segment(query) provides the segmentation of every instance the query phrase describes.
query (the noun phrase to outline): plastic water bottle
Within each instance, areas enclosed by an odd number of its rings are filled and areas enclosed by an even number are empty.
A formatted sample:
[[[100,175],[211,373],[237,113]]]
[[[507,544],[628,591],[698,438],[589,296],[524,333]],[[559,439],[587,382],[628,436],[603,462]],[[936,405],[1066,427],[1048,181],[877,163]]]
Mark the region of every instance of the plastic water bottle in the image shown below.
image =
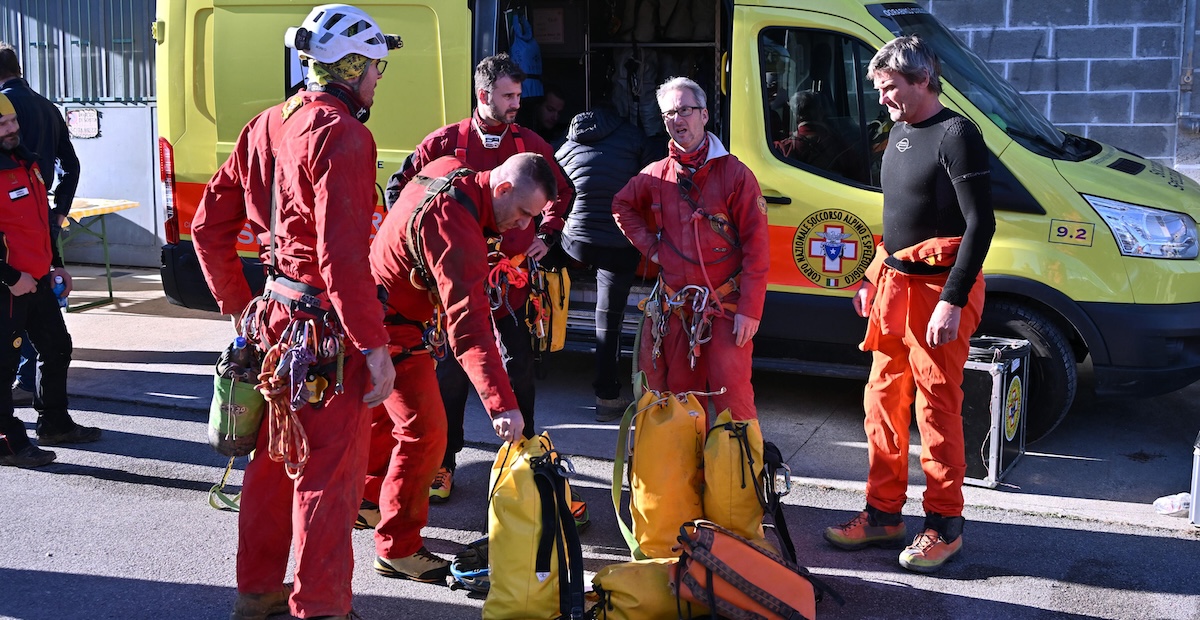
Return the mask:
[[[64,279],[62,276],[56,275],[53,282],[53,291],[58,301],[60,308],[67,308],[68,304],[68,301],[66,293],[66,287]]]
[[[250,348],[246,339],[242,336],[236,336],[229,351],[229,365],[226,371],[226,376],[242,380],[246,380],[251,375],[253,366],[253,352]]]

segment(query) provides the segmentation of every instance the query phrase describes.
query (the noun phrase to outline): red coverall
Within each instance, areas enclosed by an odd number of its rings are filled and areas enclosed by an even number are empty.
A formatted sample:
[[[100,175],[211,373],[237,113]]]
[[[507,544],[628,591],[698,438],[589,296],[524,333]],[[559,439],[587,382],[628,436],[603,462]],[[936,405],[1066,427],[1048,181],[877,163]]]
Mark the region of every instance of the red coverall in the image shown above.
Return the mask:
[[[503,233],[499,250],[510,257],[525,253],[539,232],[560,233],[565,223],[564,219],[573,199],[573,188],[556,162],[553,149],[536,133],[515,123],[497,128],[489,128],[476,114],[462,121],[444,126],[428,135],[417,147],[398,172],[391,177],[385,193],[389,208],[416,175],[431,176],[424,168],[440,158],[453,156],[464,166],[476,171],[492,170],[518,152],[531,152],[540,154],[550,163],[557,180],[558,199],[544,210],[539,228],[513,229]],[[373,416],[371,448],[364,499],[377,503],[381,480],[387,470],[386,455],[392,453],[391,430],[386,419],[378,413]],[[526,434],[533,433],[534,395],[532,367],[523,369],[515,369],[512,377],[520,408],[526,420]],[[510,286],[507,298],[509,307],[522,309],[529,294],[529,286]],[[504,133],[499,148],[489,149],[484,147],[476,126],[491,134]],[[492,313],[497,320],[509,316],[508,307],[502,305]],[[448,432],[457,434],[454,448],[461,448],[461,423],[457,429]],[[530,346],[527,339],[520,343],[507,343],[508,346]],[[514,358],[532,360],[532,352]],[[455,412],[454,419],[461,418],[462,412]]]
[[[211,286],[222,308],[234,311],[245,289],[235,286],[231,296],[219,283],[242,273],[233,249],[240,225],[233,213],[239,211],[261,227],[261,198],[263,177],[236,166],[264,164],[273,146],[276,152],[280,198],[275,229],[277,262],[282,275],[325,291],[346,335],[345,392],[328,398],[323,409],[302,408],[298,414],[309,440],[310,458],[297,481],[287,478],[283,465],[261,456],[252,460],[245,470],[239,525],[237,576],[239,593],[276,592],[284,581],[291,543],[297,563],[290,603],[292,615],[302,618],[350,613],[353,566],[351,527],[361,498],[369,419],[362,399],[370,386],[362,350],[387,345],[387,335],[367,262],[374,203],[375,144],[372,135],[341,101],[324,92],[307,92],[294,96],[284,107],[282,126],[267,139],[275,107],[244,131],[231,158],[208,187],[197,218],[203,224],[192,234]],[[274,342],[289,322],[288,309],[271,300],[266,327],[267,337]],[[260,432],[257,454],[265,455],[268,432]],[[211,260],[209,251],[223,259]]]
[[[652,360],[653,339],[648,325],[644,326],[638,368],[646,372],[650,389],[678,392],[727,390],[724,394],[712,396],[717,412],[729,408],[734,420],[756,419],[751,375],[752,341],[738,348],[733,333],[733,314],[741,314],[754,319],[761,319],[765,296],[769,263],[768,226],[765,203],[753,172],[728,152],[715,136],[709,133],[709,156],[692,176],[696,204],[709,215],[722,217],[734,225],[741,248],[734,247],[714,230],[707,219],[698,220],[699,246],[693,226],[693,208],[682,198],[678,182],[681,166],[673,156],[648,165],[614,197],[613,211],[616,222],[628,239],[647,257],[658,255],[661,281],[675,292],[690,284],[720,289],[728,280],[738,274],[738,289],[721,298],[727,311],[712,321],[712,339],[700,348],[702,352],[693,370],[688,361],[689,342],[680,318],[673,312],[662,345],[662,358]]]
[[[454,185],[474,203],[476,215],[444,193],[428,206],[417,227],[424,247],[424,261],[435,280],[446,314],[449,349],[470,377],[490,417],[518,408],[489,321],[491,309],[483,286],[488,273],[486,237],[496,231],[489,171],[482,171],[456,180]],[[395,388],[384,404],[393,423],[390,462],[381,488],[381,520],[375,529],[377,555],[389,560],[414,555],[422,546],[421,531],[428,518],[428,491],[440,465],[446,443],[446,419],[437,384],[434,361],[427,355],[415,355],[397,363]],[[423,346],[420,327],[411,323],[429,322],[435,310],[429,292],[415,287],[410,276],[415,267],[406,245],[410,215],[421,202],[427,187],[412,183],[401,193],[371,246],[370,264],[377,281],[387,289],[390,345],[393,356]],[[446,156],[426,166],[421,176],[437,178],[464,166],[460,161]],[[372,450],[382,445],[373,438]]]
[[[866,495],[869,504],[885,512],[900,513],[907,497],[911,408],[914,403],[922,446],[920,459],[927,485],[923,500],[924,512],[950,517],[961,516],[963,506],[962,483],[966,465],[961,424],[963,370],[969,354],[970,338],[979,325],[985,298],[984,278],[981,271],[970,290],[967,305],[961,309],[957,339],[932,349],[926,341],[925,332],[950,273],[922,276],[905,274],[883,263],[888,254],[881,246],[865,277],[876,285],[876,295],[869,314],[867,332],[860,349],[873,352],[873,367],[864,393],[865,427],[870,448]],[[931,239],[894,253],[899,260],[949,267],[953,265],[961,237]],[[946,432],[946,423],[959,425],[955,432]]]

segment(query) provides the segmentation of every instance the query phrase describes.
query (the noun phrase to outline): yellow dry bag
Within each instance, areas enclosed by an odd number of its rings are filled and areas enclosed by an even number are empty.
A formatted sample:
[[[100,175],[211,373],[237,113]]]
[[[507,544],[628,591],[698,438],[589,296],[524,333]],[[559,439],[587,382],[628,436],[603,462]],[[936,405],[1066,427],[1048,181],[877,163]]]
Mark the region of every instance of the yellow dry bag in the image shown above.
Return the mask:
[[[764,538],[763,522],[764,510],[760,499],[759,488],[764,466],[763,439],[758,419],[732,421],[731,412],[727,409],[718,415],[714,425],[708,432],[703,452],[704,474],[703,511],[705,518],[747,539],[755,540]]]
[[[583,572],[582,551],[570,507],[570,492],[567,479],[574,471],[569,460],[558,454],[547,433],[537,437],[506,444],[500,448],[491,470],[488,521],[488,559],[490,586],[482,617],[486,620],[551,620],[559,618],[583,618]]]
[[[547,290],[550,300],[550,335],[549,352],[555,352],[562,350],[565,346],[571,282],[567,270],[564,268],[545,272]]]
[[[675,557],[679,552],[672,551],[681,524],[703,516],[701,497],[703,478],[701,463],[706,416],[695,395],[686,394],[682,399],[674,394],[647,390],[625,413],[619,431],[617,452],[614,464],[612,494],[619,527],[635,559]],[[627,456],[630,462],[628,476],[631,493],[629,504],[632,527],[626,524],[620,513],[622,483]],[[634,428],[632,446],[628,448],[631,424]]]
[[[537,354],[559,351],[565,347],[570,291],[570,278],[565,268],[550,270],[544,268],[534,261],[530,261],[531,286],[526,321],[531,333],[533,350]]]
[[[678,600],[670,588],[669,573],[678,558],[660,558],[635,561],[609,565],[598,571],[593,579],[593,589],[600,601],[592,608],[588,617],[597,620],[671,620],[710,617],[708,609],[698,604]]]

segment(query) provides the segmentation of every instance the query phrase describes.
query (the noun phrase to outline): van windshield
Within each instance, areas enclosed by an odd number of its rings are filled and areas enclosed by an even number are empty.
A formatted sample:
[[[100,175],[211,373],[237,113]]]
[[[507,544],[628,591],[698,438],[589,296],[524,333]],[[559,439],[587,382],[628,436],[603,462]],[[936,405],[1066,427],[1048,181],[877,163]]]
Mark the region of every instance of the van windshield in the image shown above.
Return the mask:
[[[918,34],[937,50],[943,76],[999,127],[1028,149],[1048,157],[1078,160],[1087,157],[1090,147],[1088,141],[1065,134],[1057,129],[1006,81],[923,8],[911,3],[887,3],[868,7],[869,12],[896,36]]]

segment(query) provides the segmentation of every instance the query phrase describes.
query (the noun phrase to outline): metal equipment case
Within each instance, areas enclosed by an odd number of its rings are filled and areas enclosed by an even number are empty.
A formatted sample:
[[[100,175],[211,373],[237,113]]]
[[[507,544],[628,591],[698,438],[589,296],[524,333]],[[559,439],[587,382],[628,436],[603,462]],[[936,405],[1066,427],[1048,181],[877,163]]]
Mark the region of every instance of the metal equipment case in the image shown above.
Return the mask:
[[[1030,345],[1027,340],[1021,340],[984,336],[971,339],[971,348],[965,368],[963,384],[964,398],[962,412],[967,466],[965,480],[967,484],[995,488],[1024,452],[1027,392]]]

